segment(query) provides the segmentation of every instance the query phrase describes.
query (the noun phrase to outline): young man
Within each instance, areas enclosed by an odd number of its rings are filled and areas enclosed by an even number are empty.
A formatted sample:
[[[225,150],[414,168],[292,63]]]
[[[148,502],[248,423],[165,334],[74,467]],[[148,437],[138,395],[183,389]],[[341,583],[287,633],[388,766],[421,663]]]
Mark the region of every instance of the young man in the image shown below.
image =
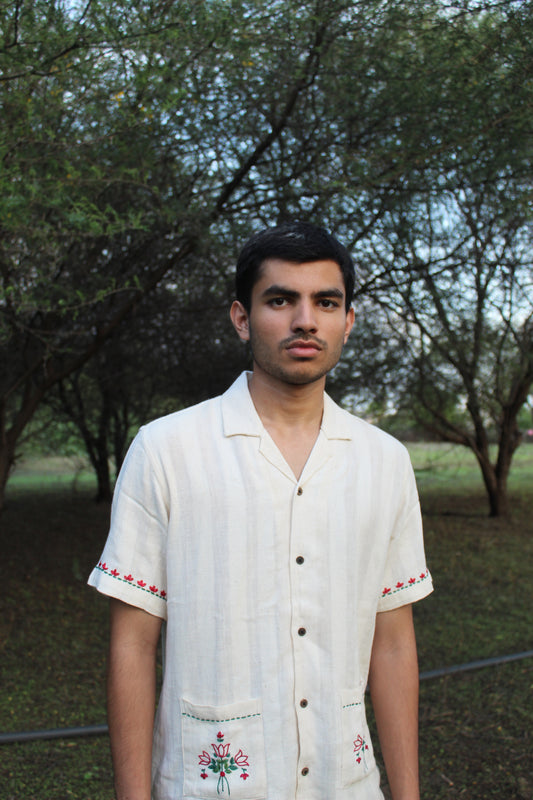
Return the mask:
[[[237,335],[252,347],[253,372],[241,375],[224,395],[142,427],[128,454],[116,487],[110,534],[101,560],[89,582],[112,598],[108,693],[110,732],[117,800],[176,800],[184,798],[232,798],[236,800],[378,800],[382,795],[365,716],[365,687],[369,685],[393,800],[418,800],[417,753],[418,673],[411,604],[431,592],[431,581],[425,562],[418,500],[408,454],[397,441],[337,407],[324,392],[326,374],[336,364],[353,324],[353,266],[347,251],[324,230],[298,223],[257,233],[244,247],[237,266],[237,296],[230,313]],[[160,700],[154,725],[156,650],[163,622],[164,674]]]

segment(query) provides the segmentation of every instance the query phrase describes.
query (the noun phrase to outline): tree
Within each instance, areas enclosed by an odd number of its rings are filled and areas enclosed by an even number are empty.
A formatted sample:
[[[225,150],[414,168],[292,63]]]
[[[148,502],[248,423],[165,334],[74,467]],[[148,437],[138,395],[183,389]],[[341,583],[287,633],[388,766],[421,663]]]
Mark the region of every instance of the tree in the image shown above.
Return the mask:
[[[0,402],[0,501],[19,437],[49,389],[86,364],[141,299],[164,279],[180,281],[207,250],[215,225],[222,226],[224,218],[242,218],[269,196],[269,186],[257,186],[251,198],[245,185],[261,158],[282,135],[301,96],[310,91],[343,4],[332,3],[323,18],[316,17],[314,4],[299,9],[293,22],[293,4],[205,4],[101,3],[93,1],[82,10],[59,2],[14,4],[4,9],[2,116],[4,120],[2,198],[3,205],[0,260],[3,293],[0,306],[3,362]],[[252,98],[242,107],[254,50],[259,83],[268,88],[261,103]],[[292,49],[284,53],[283,65],[273,68],[267,56],[269,45],[280,50],[288,29],[294,40]]]
[[[533,19],[531,3],[485,4],[479,13],[427,18],[414,37],[411,30],[377,63],[377,79],[395,87],[406,110],[399,113],[393,103],[388,135],[398,143],[398,150],[382,136],[377,153],[386,187],[372,194],[376,215],[369,236],[353,240],[361,277],[360,300],[362,315],[356,347],[352,347],[352,366],[341,365],[336,382],[359,395],[367,393],[410,409],[434,435],[472,448],[480,465],[492,515],[508,512],[507,480],[513,454],[520,441],[517,419],[532,384],[532,337],[531,184],[533,72]],[[488,446],[492,435],[497,440],[497,456],[493,459]],[[411,86],[396,77],[405,66]],[[462,405],[471,424],[457,410]],[[453,126],[455,133],[451,138],[446,132]]]
[[[131,440],[140,426],[153,418],[221,393],[233,379],[247,366],[248,354],[237,345],[236,337],[227,322],[228,293],[215,285],[202,297],[196,296],[192,308],[181,307],[174,291],[158,289],[151,293],[105,343],[99,352],[81,369],[70,374],[49,392],[44,402],[52,411],[58,427],[68,423],[64,433],[71,440],[74,425],[97,479],[96,501],[110,501],[112,494],[111,461],[117,474]],[[206,315],[209,319],[209,341],[206,336]]]
[[[382,220],[381,236],[374,241],[372,258],[380,273],[375,272],[371,296],[381,311],[382,329],[390,336],[384,348],[387,357],[374,366],[373,380],[391,393],[399,407],[408,407],[419,422],[439,438],[470,447],[478,460],[488,494],[491,516],[508,513],[507,481],[513,455],[521,440],[517,419],[533,381],[533,283],[532,230],[528,214],[520,210],[520,199],[513,184],[502,182],[496,186],[467,186],[419,198],[408,197]],[[492,436],[497,442],[497,455],[493,459],[490,446]],[[458,403],[463,403],[468,419],[457,415]],[[372,325],[379,330],[376,314]],[[393,365],[392,375],[383,373]]]
[[[399,0],[348,3],[343,0],[241,2],[90,2],[85,5],[34,0],[4,7],[0,63],[3,73],[0,193],[2,224],[0,231],[0,323],[2,367],[0,382],[0,501],[20,435],[49,390],[84,367],[147,294],[159,287],[177,292],[182,307],[192,314],[206,263],[219,267],[207,270],[206,284],[224,285],[238,245],[255,226],[297,216],[323,222],[367,256],[405,199],[474,163],[486,182],[503,173],[513,152],[513,168],[524,168],[524,146],[515,147],[529,124],[516,111],[529,101],[531,89],[520,70],[531,56],[530,3],[420,0],[407,4]],[[364,272],[368,289],[380,286],[391,265],[377,257],[374,273]]]

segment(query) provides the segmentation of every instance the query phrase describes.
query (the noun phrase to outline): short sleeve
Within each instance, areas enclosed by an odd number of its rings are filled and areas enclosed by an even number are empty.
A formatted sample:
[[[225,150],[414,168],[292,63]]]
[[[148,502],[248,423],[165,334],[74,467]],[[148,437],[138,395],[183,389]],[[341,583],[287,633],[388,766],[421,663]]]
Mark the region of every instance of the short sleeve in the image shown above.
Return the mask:
[[[399,516],[396,528],[390,540],[380,597],[378,603],[378,611],[388,611],[424,598],[433,591],[432,579],[426,563],[423,538],[421,511],[412,467],[409,462],[405,494],[407,512]]]
[[[166,549],[169,509],[168,494],[165,482],[148,450],[142,428],[130,447],[117,481],[112,505],[110,530],[101,558],[89,577],[88,583],[102,593],[143,609],[156,616],[166,619],[167,611]]]

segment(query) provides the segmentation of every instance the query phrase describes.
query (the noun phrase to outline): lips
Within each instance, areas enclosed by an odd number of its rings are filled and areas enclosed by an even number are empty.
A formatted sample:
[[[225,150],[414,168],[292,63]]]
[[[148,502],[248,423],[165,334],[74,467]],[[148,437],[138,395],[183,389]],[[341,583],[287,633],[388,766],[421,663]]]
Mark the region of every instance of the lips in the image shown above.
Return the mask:
[[[292,355],[301,356],[309,356],[314,354],[322,349],[318,343],[307,340],[295,340],[287,344],[286,348]]]

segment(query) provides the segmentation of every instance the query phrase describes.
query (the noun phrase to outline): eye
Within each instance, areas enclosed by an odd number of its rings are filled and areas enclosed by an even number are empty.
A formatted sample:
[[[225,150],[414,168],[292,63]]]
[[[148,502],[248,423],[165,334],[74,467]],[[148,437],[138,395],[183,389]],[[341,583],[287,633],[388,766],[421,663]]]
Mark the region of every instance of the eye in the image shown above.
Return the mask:
[[[275,297],[270,300],[269,303],[272,307],[279,308],[284,307],[288,302],[287,298],[281,297]]]
[[[319,301],[319,305],[323,308],[328,309],[338,308],[339,306],[339,302],[335,300],[326,298],[324,298]]]

